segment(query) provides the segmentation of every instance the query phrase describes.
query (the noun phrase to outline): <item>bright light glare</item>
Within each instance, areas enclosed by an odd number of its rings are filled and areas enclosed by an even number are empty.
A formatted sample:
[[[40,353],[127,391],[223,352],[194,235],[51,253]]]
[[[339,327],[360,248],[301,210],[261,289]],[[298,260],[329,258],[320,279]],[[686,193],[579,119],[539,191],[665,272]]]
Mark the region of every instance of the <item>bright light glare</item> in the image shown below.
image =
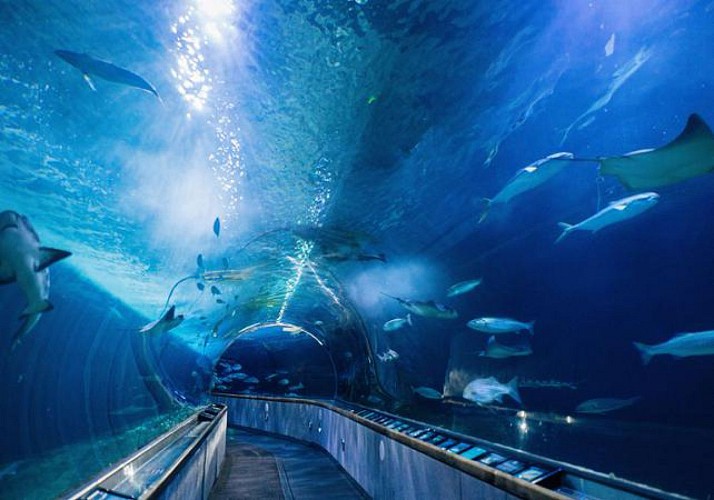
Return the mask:
[[[197,0],[195,3],[199,14],[205,19],[221,19],[231,15],[235,11],[235,6],[233,0]]]

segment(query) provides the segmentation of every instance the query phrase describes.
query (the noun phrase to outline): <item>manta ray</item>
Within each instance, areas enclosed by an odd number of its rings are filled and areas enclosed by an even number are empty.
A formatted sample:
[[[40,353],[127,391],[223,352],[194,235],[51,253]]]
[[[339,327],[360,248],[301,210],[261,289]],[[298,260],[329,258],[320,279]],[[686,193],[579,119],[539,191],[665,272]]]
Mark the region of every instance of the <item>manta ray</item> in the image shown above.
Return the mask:
[[[26,297],[28,304],[19,317],[24,321],[13,337],[12,349],[16,347],[22,339],[38,322],[43,312],[50,311],[53,307],[49,300],[49,273],[48,266],[71,255],[70,252],[40,246],[39,237],[27,218],[23,215],[13,211],[2,211],[0,215],[0,285],[8,284],[16,282]]]
[[[633,190],[645,190],[673,184],[714,171],[714,135],[709,127],[699,115],[691,114],[683,131],[673,140],[667,144],[658,148],[634,151],[621,156],[593,158],[573,158],[577,161],[594,161],[599,163],[600,174],[614,176],[627,188]]]
[[[56,50],[55,54],[62,59],[79,70],[82,74],[85,80],[92,90],[96,89],[90,77],[93,76],[108,81],[132,87],[147,91],[153,94],[160,99],[159,95],[153,86],[142,77],[130,71],[110,63],[95,58],[89,55],[65,50]]]

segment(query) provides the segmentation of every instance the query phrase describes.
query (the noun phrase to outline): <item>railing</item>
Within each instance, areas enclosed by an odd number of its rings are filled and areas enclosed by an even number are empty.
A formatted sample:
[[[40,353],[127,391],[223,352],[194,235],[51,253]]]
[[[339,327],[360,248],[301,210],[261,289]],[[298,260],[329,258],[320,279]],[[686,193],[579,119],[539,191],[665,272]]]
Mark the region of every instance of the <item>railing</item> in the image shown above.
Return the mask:
[[[391,440],[427,456],[481,481],[520,498],[582,499],[614,498],[631,500],[640,499],[686,499],[686,497],[662,491],[648,486],[599,473],[588,469],[550,459],[385,412],[341,401],[331,401],[217,393],[213,393],[215,399],[228,405],[232,416],[228,425],[258,426],[272,432],[279,431],[273,418],[268,419],[268,403],[302,405],[304,409],[293,413],[309,420],[309,428],[315,420],[322,427],[320,436],[302,430],[292,437],[315,442],[330,452],[333,444],[325,440],[324,434],[330,434],[327,422],[307,411],[309,407],[327,409],[332,413],[357,423]],[[240,412],[239,400],[244,400],[251,410]],[[257,401],[265,401],[265,415],[261,414],[263,403],[253,408]],[[239,413],[244,413],[250,417],[246,422],[241,422]],[[290,411],[280,409],[280,416],[286,416]],[[338,449],[344,452],[344,437]],[[349,471],[348,465],[343,463],[344,467]],[[289,429],[296,429],[294,423]]]
[[[142,500],[152,498],[168,498],[180,488],[183,477],[190,473],[193,477],[191,483],[193,498],[206,498],[217,476],[225,450],[226,406],[218,404],[212,404],[194,414],[166,433],[160,436],[133,454],[99,474],[96,478],[65,498],[73,500],[128,499]]]

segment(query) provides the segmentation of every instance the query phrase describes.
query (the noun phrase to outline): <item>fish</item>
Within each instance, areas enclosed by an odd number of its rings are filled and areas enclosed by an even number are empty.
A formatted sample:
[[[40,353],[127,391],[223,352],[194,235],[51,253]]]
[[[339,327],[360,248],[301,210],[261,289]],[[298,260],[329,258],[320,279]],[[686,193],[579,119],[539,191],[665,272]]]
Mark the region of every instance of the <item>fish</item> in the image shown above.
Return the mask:
[[[714,135],[704,120],[697,114],[690,114],[684,130],[673,140],[660,148],[638,150],[619,156],[598,158],[600,174],[615,176],[625,187],[632,190],[653,189],[673,184],[714,171]]]
[[[451,286],[447,290],[447,297],[452,297],[466,293],[470,292],[477,287],[482,284],[482,278],[474,279],[473,280],[463,281],[457,283]]]
[[[301,382],[302,383],[288,387],[288,390],[293,391],[301,390],[305,388],[304,384]]]
[[[406,318],[395,318],[388,321],[384,323],[383,327],[383,331],[389,332],[398,330],[402,328],[407,325],[413,326],[411,318],[411,314],[407,314]]]
[[[454,319],[458,317],[458,312],[450,307],[436,302],[432,300],[428,301],[414,301],[384,294],[382,294],[397,301],[408,311],[419,316],[443,319]]]
[[[156,334],[165,333],[175,328],[181,324],[184,319],[184,315],[175,315],[175,305],[170,307],[162,317],[145,325],[139,329],[139,333],[146,334]]]
[[[645,192],[618,200],[612,202],[606,207],[590,217],[578,223],[573,225],[562,222],[557,224],[564,230],[561,234],[555,241],[556,244],[563,240],[567,235],[574,231],[579,230],[589,231],[593,233],[611,225],[625,221],[643,213],[653,207],[659,200],[659,194],[652,192]]]
[[[42,314],[54,309],[49,300],[50,278],[48,267],[53,264],[72,255],[69,251],[40,246],[40,238],[27,217],[16,212],[8,210],[0,213],[0,286],[17,282],[28,303],[20,315],[22,323],[11,339],[13,350],[38,323]]]
[[[197,265],[198,268],[203,269],[204,267],[204,263],[203,256],[202,254],[198,254],[196,261]]]
[[[92,90],[97,91],[90,77],[95,76],[104,80],[136,88],[150,92],[160,99],[159,94],[151,84],[143,78],[137,74],[108,62],[97,59],[87,54],[80,53],[66,50],[54,50],[55,55],[76,68],[81,72],[85,80]]]
[[[222,261],[224,269],[225,270],[227,270],[229,267],[229,262],[228,258],[224,257],[223,257]]]
[[[379,354],[377,354],[377,358],[381,361],[384,362],[388,362],[393,361],[397,359],[399,359],[399,354],[395,351],[391,349],[389,349],[383,353]]]
[[[479,355],[482,356],[497,359],[501,359],[505,358],[530,355],[533,352],[531,346],[527,343],[512,346],[497,342],[495,336],[490,336],[487,342],[486,350]]]
[[[600,414],[617,410],[632,405],[641,398],[638,396],[626,399],[614,398],[599,398],[587,400],[578,405],[575,409],[575,412],[581,413]]]
[[[649,345],[637,342],[632,342],[640,353],[644,365],[648,364],[652,357],[659,355],[670,355],[678,358],[695,356],[714,355],[714,330],[688,333],[681,333],[664,342],[654,345]]]
[[[468,383],[464,389],[462,394],[463,398],[474,402],[481,405],[487,405],[496,402],[501,403],[504,395],[508,395],[510,397],[520,405],[522,405],[522,401],[518,389],[518,381],[516,376],[506,384],[502,384],[494,377],[478,378]]]
[[[278,373],[272,373],[267,376],[266,376],[264,380],[266,381],[270,381],[271,380],[279,375]]]
[[[283,386],[287,386],[290,382],[288,379],[284,378],[278,381],[278,384]]]
[[[412,388],[413,392],[426,399],[439,400],[443,398],[443,395],[438,391],[432,388],[428,387],[420,386],[422,387]]]
[[[542,389],[542,388],[553,389],[564,389],[577,390],[577,386],[574,382],[561,381],[552,379],[550,380],[522,379],[519,383],[519,388]]]
[[[536,188],[544,183],[562,171],[565,167],[569,165],[574,158],[574,154],[567,152],[558,152],[541,159],[526,167],[518,171],[496,195],[492,198],[484,198],[484,208],[479,219],[479,223],[484,221],[493,205],[505,204],[520,195]]]
[[[246,378],[244,381],[244,383],[249,384],[258,384],[259,382],[259,380],[255,377],[251,377],[253,376]]]
[[[211,286],[210,290],[211,294],[215,296],[216,295],[220,295],[221,293],[221,291],[215,286]]]
[[[197,282],[196,285],[196,286],[199,291],[203,291],[205,288],[205,284],[201,282]]]
[[[494,335],[521,331],[526,330],[532,335],[534,335],[534,327],[535,321],[523,322],[508,318],[486,317],[471,319],[467,324],[469,328],[486,333],[494,334]]]
[[[213,224],[213,231],[216,237],[219,237],[220,233],[220,220],[217,216]]]

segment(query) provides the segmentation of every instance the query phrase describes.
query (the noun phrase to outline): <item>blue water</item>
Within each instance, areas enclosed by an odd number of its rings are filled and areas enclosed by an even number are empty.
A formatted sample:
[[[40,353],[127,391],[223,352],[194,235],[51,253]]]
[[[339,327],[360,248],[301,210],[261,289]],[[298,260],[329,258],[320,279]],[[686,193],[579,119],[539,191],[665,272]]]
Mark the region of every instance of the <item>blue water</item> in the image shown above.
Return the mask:
[[[250,334],[235,344],[257,354],[244,364],[260,380],[254,392],[283,395],[289,391],[263,379],[276,369],[290,371],[291,388],[302,382],[304,395],[342,397],[403,412],[490,439],[683,494],[706,498],[714,488],[698,466],[714,447],[714,373],[710,357],[657,357],[645,367],[631,342],[659,343],[679,333],[714,329],[714,266],[711,256],[714,177],[705,175],[658,189],[660,203],[638,217],[595,233],[573,234],[554,247],[561,221],[576,223],[630,192],[613,177],[599,177],[595,163],[576,163],[540,187],[493,209],[479,224],[483,198],[493,197],[519,169],[558,150],[589,158],[660,146],[677,137],[692,112],[714,125],[714,68],[705,62],[714,42],[714,5],[709,1],[472,2],[412,0],[235,2],[228,0],[134,3],[112,0],[100,3],[31,1],[0,4],[0,210],[14,210],[30,218],[43,244],[74,253],[51,268],[50,310],[14,352],[9,348],[26,300],[16,284],[0,286],[0,414],[5,427],[0,448],[0,484],[12,480],[13,495],[42,498],[65,490],[120,457],[91,451],[153,419],[172,423],[216,387],[215,363],[244,328],[263,322],[299,325],[310,333]],[[487,338],[464,325],[478,316],[504,316],[537,322],[530,356],[502,360],[479,357]],[[460,395],[468,381],[491,376],[502,382],[519,377],[524,410],[534,415],[526,438],[514,428],[515,401],[496,413],[464,402]],[[93,77],[94,92],[79,71],[52,53],[58,49],[83,52],[141,75],[161,96]],[[15,489],[47,454],[77,457],[76,476],[41,492]],[[407,312],[384,293],[410,300],[439,300],[459,310],[457,321],[414,317],[414,326],[385,334],[382,324]],[[561,423],[585,399],[639,397],[635,404],[608,414],[576,417],[575,427]],[[169,303],[186,319],[167,334],[141,336],[139,328],[159,318]],[[482,277],[484,284],[467,294],[447,299],[445,290],[455,282]],[[445,395],[444,404],[421,400],[411,387],[430,387]],[[211,280],[201,273],[228,270],[232,277]],[[539,382],[563,382],[560,388],[531,387]],[[642,463],[660,463],[670,474]],[[685,458],[670,452],[682,446]]]

